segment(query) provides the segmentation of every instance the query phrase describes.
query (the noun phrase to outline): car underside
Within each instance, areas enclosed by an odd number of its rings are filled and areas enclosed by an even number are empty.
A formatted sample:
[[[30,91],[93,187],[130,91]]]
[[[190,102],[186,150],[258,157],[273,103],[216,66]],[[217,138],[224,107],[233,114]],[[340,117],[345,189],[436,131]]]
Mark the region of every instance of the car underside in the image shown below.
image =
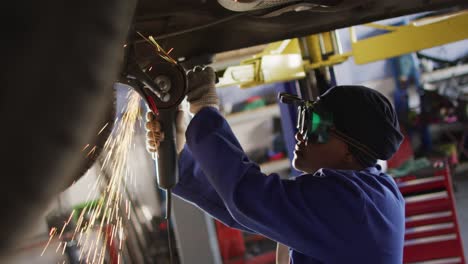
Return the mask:
[[[177,58],[182,57],[189,59],[194,57],[222,52],[312,34],[404,15],[419,12],[446,9],[464,9],[464,1],[457,0],[447,1],[412,1],[399,0],[393,1],[359,0],[328,0],[295,1],[285,0],[281,1],[233,0],[169,0],[159,1],[143,0],[138,3],[135,19],[135,29],[145,35],[153,35],[165,49],[173,49],[171,56]],[[145,49],[144,44],[137,48]]]

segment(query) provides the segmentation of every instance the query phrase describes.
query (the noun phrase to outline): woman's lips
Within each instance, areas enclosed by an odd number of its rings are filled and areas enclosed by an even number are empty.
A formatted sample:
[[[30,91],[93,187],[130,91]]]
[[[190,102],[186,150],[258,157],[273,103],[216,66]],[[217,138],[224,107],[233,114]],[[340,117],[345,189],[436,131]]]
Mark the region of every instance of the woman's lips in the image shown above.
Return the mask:
[[[300,151],[301,151],[305,148],[305,144],[303,143],[299,143],[299,142],[295,144],[295,150]]]

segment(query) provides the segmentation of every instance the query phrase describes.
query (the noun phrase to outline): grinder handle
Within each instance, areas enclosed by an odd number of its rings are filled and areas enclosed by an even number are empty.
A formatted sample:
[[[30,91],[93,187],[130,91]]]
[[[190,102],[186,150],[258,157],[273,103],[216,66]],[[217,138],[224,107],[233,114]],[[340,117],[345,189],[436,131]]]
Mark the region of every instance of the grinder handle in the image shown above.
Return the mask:
[[[161,141],[158,149],[157,170],[157,181],[160,188],[167,190],[175,186],[178,181],[177,150],[176,152],[176,126],[175,119],[176,121],[177,108],[173,109],[160,109],[158,119],[161,125],[161,128],[164,133],[164,140]]]

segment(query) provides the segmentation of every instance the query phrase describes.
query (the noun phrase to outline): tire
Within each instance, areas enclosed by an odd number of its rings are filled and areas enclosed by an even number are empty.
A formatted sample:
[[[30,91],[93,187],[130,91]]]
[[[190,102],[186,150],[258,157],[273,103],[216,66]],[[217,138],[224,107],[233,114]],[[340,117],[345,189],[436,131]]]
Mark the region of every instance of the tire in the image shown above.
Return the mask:
[[[2,43],[2,64],[8,66],[1,73],[3,84],[0,95],[0,113],[3,123],[0,130],[0,137],[2,141],[1,153],[3,182],[0,186],[0,195],[2,214],[0,221],[0,263],[8,248],[16,244],[17,239],[22,237],[38,219],[52,199],[78,172],[83,160],[82,147],[92,141],[96,131],[103,126],[98,122],[103,119],[111,102],[112,92],[110,88],[117,77],[122,55],[122,49],[136,4],[136,0],[95,0],[71,1],[47,0],[45,1],[9,1],[1,18],[6,26],[16,29],[5,35],[6,39]]]
[[[95,130],[89,143],[84,146],[81,152],[81,156],[85,159],[81,161],[79,166],[76,172],[72,178],[67,182],[63,183],[61,191],[65,191],[69,187],[84,176],[91,167],[93,166],[100,156],[104,148],[105,143],[111,134],[113,130],[114,126],[114,122],[116,118],[116,90],[112,95],[112,99],[105,110],[105,115],[98,122],[99,125],[97,130]]]

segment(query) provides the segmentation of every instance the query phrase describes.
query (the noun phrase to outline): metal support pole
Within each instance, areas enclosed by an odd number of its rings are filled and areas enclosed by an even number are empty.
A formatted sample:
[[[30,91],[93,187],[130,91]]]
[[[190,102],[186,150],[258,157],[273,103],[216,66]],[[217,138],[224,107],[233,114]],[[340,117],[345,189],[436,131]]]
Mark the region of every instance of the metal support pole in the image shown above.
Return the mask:
[[[337,55],[342,55],[343,53],[343,52],[340,39],[339,34],[337,30],[333,30],[332,32],[331,30],[331,38],[334,50],[334,54]]]
[[[211,217],[193,205],[175,196],[173,198],[173,215],[172,220],[173,222],[178,254],[179,254],[180,264],[202,263],[207,264],[222,264],[218,243],[214,221]]]
[[[301,37],[299,42],[303,59],[309,61],[318,59],[321,60],[321,55],[320,40],[315,35],[310,37]],[[317,85],[317,83],[314,72],[306,72],[306,78],[298,81],[301,93],[301,97],[305,99],[310,100],[316,99],[319,95],[319,91]]]

